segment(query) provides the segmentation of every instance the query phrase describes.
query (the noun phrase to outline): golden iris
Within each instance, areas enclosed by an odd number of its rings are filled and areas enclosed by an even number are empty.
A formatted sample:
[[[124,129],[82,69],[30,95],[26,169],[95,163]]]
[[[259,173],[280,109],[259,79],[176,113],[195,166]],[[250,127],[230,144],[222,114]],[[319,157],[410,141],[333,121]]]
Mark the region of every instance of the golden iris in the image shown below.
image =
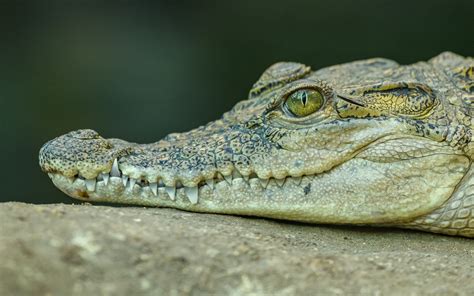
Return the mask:
[[[313,89],[301,89],[297,90],[289,95],[285,103],[287,109],[294,115],[298,117],[304,117],[309,115],[317,111],[322,107],[324,103],[324,99],[322,94],[318,91]]]

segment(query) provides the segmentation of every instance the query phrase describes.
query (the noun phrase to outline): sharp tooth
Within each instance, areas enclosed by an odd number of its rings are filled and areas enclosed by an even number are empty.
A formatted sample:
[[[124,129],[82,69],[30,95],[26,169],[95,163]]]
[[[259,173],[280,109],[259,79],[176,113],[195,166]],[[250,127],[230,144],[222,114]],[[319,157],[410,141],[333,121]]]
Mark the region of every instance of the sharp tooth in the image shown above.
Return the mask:
[[[114,160],[110,174],[111,176],[116,177],[120,177],[121,174],[119,169],[118,167],[118,163],[117,159],[114,159]]]
[[[275,179],[276,182],[279,187],[282,187],[284,184],[286,180],[285,178],[281,179]]]
[[[298,185],[298,186],[301,185],[302,179],[302,177],[294,177],[293,179],[294,183]]]
[[[166,186],[165,189],[167,193],[173,201],[175,200],[176,192],[176,187],[172,187]]]
[[[206,180],[207,185],[212,189],[214,189],[214,179],[208,179],[210,180]]]
[[[224,180],[224,177],[222,173],[218,172],[216,175],[217,180]]]
[[[96,183],[96,179],[87,179],[86,178],[85,183],[87,190],[92,192],[95,191]]]
[[[266,189],[270,180],[271,179],[260,179],[260,180],[262,187]]]
[[[231,185],[232,183],[232,179],[233,181],[232,175],[228,175],[230,176],[224,176],[225,179],[228,184]]]
[[[110,175],[109,177],[109,174],[102,173],[101,176],[103,178],[105,185],[108,185]]]
[[[189,200],[192,204],[197,204],[198,202],[198,187],[196,186],[194,187],[185,187],[185,192]]]
[[[157,196],[157,190],[158,184],[156,183],[150,183],[150,185],[149,186],[154,195]]]
[[[126,175],[122,175],[122,181],[124,186],[126,186],[128,181],[128,176]]]
[[[158,186],[160,187],[164,187],[165,186],[163,181],[161,178],[158,182]]]
[[[53,174],[52,173],[48,173],[48,176],[52,179],[53,178]]]
[[[244,180],[248,183],[250,178],[249,176],[243,176]]]
[[[128,188],[133,189],[134,186],[137,180],[138,179],[130,178],[129,181],[128,186],[129,184]]]
[[[236,178],[242,178],[242,176],[238,170],[234,169],[232,173],[232,177],[235,179]]]
[[[258,178],[251,178],[249,181],[250,187],[255,190],[261,190],[262,187],[261,186],[260,182]]]

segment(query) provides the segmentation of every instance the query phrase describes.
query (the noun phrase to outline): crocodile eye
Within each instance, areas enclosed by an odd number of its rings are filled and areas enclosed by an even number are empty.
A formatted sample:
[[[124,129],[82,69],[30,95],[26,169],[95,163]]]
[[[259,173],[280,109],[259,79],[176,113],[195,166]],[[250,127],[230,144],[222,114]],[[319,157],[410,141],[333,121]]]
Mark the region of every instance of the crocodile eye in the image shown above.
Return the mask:
[[[300,117],[304,117],[309,115],[319,110],[323,106],[324,102],[324,98],[322,94],[318,91],[314,89],[299,89],[290,94],[287,98],[285,104],[285,108],[295,116]]]

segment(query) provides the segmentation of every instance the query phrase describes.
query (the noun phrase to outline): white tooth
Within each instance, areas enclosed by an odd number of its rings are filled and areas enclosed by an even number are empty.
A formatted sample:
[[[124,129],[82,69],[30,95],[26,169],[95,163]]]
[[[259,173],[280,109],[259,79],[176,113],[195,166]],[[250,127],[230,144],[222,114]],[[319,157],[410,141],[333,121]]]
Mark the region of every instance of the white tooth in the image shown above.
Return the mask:
[[[250,178],[249,176],[243,176],[244,180],[248,183]]]
[[[158,182],[158,186],[160,187],[164,187],[165,186],[163,181],[161,178]]]
[[[167,193],[173,201],[175,200],[176,192],[176,187],[172,187],[166,186],[165,189]]]
[[[208,179],[210,180],[206,180],[207,185],[212,189],[214,189],[214,179]]]
[[[275,179],[273,178],[271,178],[267,186],[267,187],[270,186],[278,186]]]
[[[232,176],[234,179],[237,178],[242,178],[242,176],[239,171],[235,169],[234,171],[233,169]]]
[[[109,179],[110,175],[109,177],[109,174],[106,174],[102,173],[101,176],[103,178],[105,185],[108,185]]]
[[[281,179],[275,179],[276,182],[279,187],[282,187],[284,184],[286,180],[285,178]]]
[[[126,175],[122,175],[122,181],[124,186],[126,186],[128,181],[128,176]]]
[[[150,183],[150,185],[149,186],[154,195],[157,196],[157,190],[158,184],[156,183]]]
[[[302,177],[294,177],[293,179],[294,183],[298,185],[298,186],[301,185],[302,179]]]
[[[87,190],[92,192],[95,191],[96,183],[96,179],[87,179],[86,178],[85,183]]]
[[[261,190],[262,187],[261,186],[260,182],[258,178],[251,178],[249,181],[250,187],[255,190]]]
[[[262,187],[266,189],[270,180],[271,179],[260,179],[260,180]]]
[[[196,186],[194,187],[185,187],[185,192],[189,200],[192,204],[197,204],[198,202],[198,187]]]
[[[118,163],[117,159],[114,159],[114,160],[110,174],[111,176],[116,177],[120,177],[121,174],[119,169],[118,167]]]
[[[138,179],[130,178],[129,181],[128,186],[129,184],[128,188],[133,189],[134,186],[137,180]]]
[[[225,179],[228,184],[231,185],[232,183],[232,179],[233,181],[232,175],[228,175],[230,176],[224,176]]]

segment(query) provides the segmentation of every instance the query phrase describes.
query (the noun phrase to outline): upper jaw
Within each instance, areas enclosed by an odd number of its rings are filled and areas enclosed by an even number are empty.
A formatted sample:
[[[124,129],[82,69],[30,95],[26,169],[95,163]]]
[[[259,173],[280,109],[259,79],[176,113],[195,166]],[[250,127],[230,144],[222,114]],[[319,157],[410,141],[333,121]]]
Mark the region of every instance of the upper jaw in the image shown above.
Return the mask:
[[[218,172],[212,178],[204,179],[197,183],[189,185],[178,182],[171,184],[166,184],[160,179],[151,182],[143,178],[134,178],[124,173],[123,168],[120,164],[121,159],[116,157],[113,161],[109,171],[101,173],[94,178],[87,179],[80,175],[69,179],[59,174],[50,174],[51,178],[58,188],[67,194],[76,198],[92,201],[114,201],[124,202],[125,199],[133,203],[144,204],[149,200],[151,206],[157,197],[173,201],[177,198],[185,200],[192,205],[198,204],[201,198],[208,199],[213,197],[214,188],[222,188],[223,186],[238,190],[242,184],[260,190],[266,190],[268,186],[273,192],[285,190],[285,186],[294,186],[301,183],[301,180],[313,180],[309,178],[324,175],[322,170],[310,174],[294,175],[287,175],[280,177],[260,178],[257,174],[245,175],[240,174],[235,168],[230,175],[224,175]],[[443,148],[443,144],[437,144],[437,149],[426,148],[427,144],[431,145],[429,141],[422,138],[406,138],[386,137],[378,140],[348,159],[364,159],[370,162],[379,162],[384,163],[388,162],[409,160],[413,157],[428,156],[442,152],[447,154],[451,151],[447,147]],[[383,152],[388,150],[395,151],[401,149],[402,154],[396,158],[392,154],[383,156]],[[334,166],[333,166],[327,169],[329,174]],[[346,161],[341,158],[339,164]],[[407,142],[414,145],[406,146]]]
[[[399,125],[387,123],[383,130],[377,122],[370,125],[344,129],[345,133],[341,133],[342,124],[328,124],[321,128],[310,147],[305,147],[306,136],[302,130],[300,137],[287,137],[287,140],[280,140],[281,147],[277,149],[275,144],[266,139],[262,132],[239,127],[222,130],[218,133],[210,129],[197,129],[186,133],[186,137],[176,135],[153,144],[140,145],[118,140],[101,138],[96,132],[89,130],[79,130],[59,137],[45,144],[40,150],[40,164],[44,172],[63,176],[72,180],[83,179],[88,190],[93,192],[98,181],[108,183],[109,178],[118,178],[122,180],[124,187],[137,185],[150,187],[152,191],[159,187],[180,188],[197,188],[204,185],[240,178],[246,180],[257,178],[265,182],[272,179],[279,180],[323,173],[355,156],[366,147],[382,139],[387,140],[387,130],[391,129],[395,135]],[[337,133],[340,137],[333,137]]]

